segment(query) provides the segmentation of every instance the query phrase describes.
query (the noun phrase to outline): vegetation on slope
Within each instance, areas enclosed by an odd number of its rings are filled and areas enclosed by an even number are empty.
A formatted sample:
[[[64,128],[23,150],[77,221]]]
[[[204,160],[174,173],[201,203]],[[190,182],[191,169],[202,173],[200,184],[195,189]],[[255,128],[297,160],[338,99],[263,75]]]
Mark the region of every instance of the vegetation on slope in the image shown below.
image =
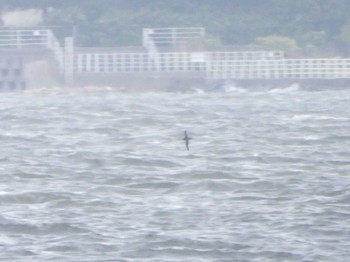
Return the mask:
[[[317,54],[348,55],[350,48],[350,19],[347,13],[350,8],[350,0],[305,0],[301,1],[289,0],[184,0],[89,0],[10,0],[0,0],[0,6],[3,11],[19,8],[39,8],[44,10],[43,25],[58,26],[67,32],[77,31],[78,43],[83,46],[140,45],[142,27],[177,27],[198,26],[205,27],[210,40],[218,46],[225,45],[237,48],[243,46],[253,48],[275,49],[319,55]]]

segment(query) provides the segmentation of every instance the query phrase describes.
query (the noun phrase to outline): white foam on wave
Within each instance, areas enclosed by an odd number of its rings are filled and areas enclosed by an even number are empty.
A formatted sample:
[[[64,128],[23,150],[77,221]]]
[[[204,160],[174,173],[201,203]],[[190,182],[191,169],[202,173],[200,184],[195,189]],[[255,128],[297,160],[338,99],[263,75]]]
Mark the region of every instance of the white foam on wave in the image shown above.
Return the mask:
[[[82,93],[104,92],[109,92],[117,89],[107,86],[103,87],[90,86],[87,86],[83,87],[53,87],[33,88],[23,90],[23,93],[28,94],[50,94],[54,95],[61,94]]]
[[[223,86],[223,91],[226,93],[246,93],[249,91],[243,88],[244,87],[237,86],[234,84],[228,84]]]
[[[11,238],[6,236],[2,234],[0,236],[0,246],[7,246],[16,244],[16,241]]]
[[[299,121],[308,121],[313,120],[320,121],[325,120],[323,121],[330,120],[347,120],[350,118],[336,116],[326,115],[319,115],[305,114],[301,114],[299,115],[295,115],[291,118],[294,120]]]
[[[306,136],[300,137],[302,140],[307,141],[317,141],[321,140],[325,138],[325,136],[315,135],[310,135]]]
[[[296,92],[301,90],[299,85],[297,84],[293,84],[288,87],[284,88],[277,88],[269,90],[267,93],[275,94],[279,94],[290,93]]]
[[[222,86],[222,90],[226,93],[231,93],[244,94],[249,93],[261,95],[262,94],[287,94],[294,93],[298,92],[302,90],[300,86],[296,83],[286,87],[280,87],[276,88],[272,86],[257,86],[251,87],[247,86],[247,87],[237,85],[234,83],[227,83]]]
[[[196,94],[205,94],[206,93],[203,89],[197,88],[195,88],[194,91]]]

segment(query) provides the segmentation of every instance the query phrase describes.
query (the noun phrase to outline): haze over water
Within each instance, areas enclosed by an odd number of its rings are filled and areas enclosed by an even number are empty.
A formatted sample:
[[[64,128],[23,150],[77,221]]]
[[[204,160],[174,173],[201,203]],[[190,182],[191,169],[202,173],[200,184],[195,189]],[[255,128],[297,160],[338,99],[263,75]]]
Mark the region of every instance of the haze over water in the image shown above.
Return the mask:
[[[257,92],[235,89],[217,93],[190,93],[186,94],[158,93],[129,94],[114,92],[47,94],[2,93],[0,97],[0,260],[7,261],[260,261],[347,261],[350,253],[350,90],[307,91],[295,88]],[[188,152],[182,139],[185,129],[193,139]]]

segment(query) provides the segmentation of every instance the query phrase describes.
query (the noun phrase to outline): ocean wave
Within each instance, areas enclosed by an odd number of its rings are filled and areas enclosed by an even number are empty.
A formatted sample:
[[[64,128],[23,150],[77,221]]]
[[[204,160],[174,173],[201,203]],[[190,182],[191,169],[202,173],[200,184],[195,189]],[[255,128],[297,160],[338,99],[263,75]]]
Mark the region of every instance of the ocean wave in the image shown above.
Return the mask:
[[[67,94],[3,94],[0,99],[0,141],[1,145],[0,158],[0,212],[0,261],[48,261],[53,260],[76,261],[209,261],[346,261],[350,242],[348,226],[350,154],[348,129],[350,92],[333,90],[314,92],[294,88],[257,91],[234,89],[226,92],[186,93],[150,93],[128,94],[120,92],[71,93]],[[182,139],[185,130],[193,137],[188,152]]]

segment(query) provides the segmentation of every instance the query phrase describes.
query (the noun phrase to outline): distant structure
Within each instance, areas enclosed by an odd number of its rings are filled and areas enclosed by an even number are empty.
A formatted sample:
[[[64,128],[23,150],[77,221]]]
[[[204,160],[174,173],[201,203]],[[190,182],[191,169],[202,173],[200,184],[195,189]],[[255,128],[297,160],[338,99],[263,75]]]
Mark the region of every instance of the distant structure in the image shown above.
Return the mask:
[[[280,83],[334,81],[350,83],[350,59],[340,58],[305,58],[301,59],[289,58],[281,51],[219,51],[193,50],[192,43],[205,40],[205,29],[200,27],[180,28],[144,28],[142,34],[142,47],[88,48],[80,48],[75,45],[73,36],[58,40],[52,29],[43,27],[0,27],[0,90],[11,90],[40,87],[67,86],[109,86],[127,89],[161,89],[176,90],[180,88],[185,89],[190,86],[201,87],[210,87],[230,81],[240,83]]]
[[[41,27],[33,28],[22,28],[0,27],[0,90],[10,90],[25,89],[29,87],[52,86],[58,86],[63,83],[64,69],[65,71],[63,49],[58,41],[50,29]]]
[[[202,39],[205,37],[205,29],[201,27],[191,27],[187,28],[143,28],[143,46],[150,52],[154,51],[169,50],[173,50],[182,45],[186,45],[189,41],[193,40]]]

